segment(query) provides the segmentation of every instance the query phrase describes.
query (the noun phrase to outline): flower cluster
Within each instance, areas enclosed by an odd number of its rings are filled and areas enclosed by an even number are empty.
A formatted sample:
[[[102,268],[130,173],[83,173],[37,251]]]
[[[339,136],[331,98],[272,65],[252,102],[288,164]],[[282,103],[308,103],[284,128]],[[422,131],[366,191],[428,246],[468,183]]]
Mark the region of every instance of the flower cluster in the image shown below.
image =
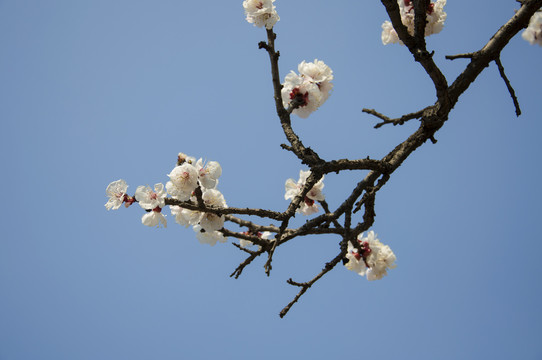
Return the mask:
[[[286,76],[281,93],[283,104],[286,107],[294,107],[293,113],[302,118],[307,118],[311,113],[315,111],[328,99],[333,86],[331,82],[333,79],[333,71],[323,61],[315,59],[314,62],[301,62],[298,66],[299,75],[292,71]]]
[[[297,211],[305,215],[310,215],[315,213],[319,210],[316,201],[322,201],[326,199],[322,192],[324,185],[322,177],[311,189],[306,195],[303,201]],[[300,170],[299,180],[296,182],[291,178],[286,181],[285,186],[285,200],[293,199],[300,194],[307,180],[311,173],[310,171],[306,171]]]
[[[531,18],[528,27],[524,30],[522,34],[522,38],[529,42],[532,45],[537,44],[542,47],[542,12],[538,11]]]
[[[223,227],[225,219],[224,215],[220,216],[216,214],[186,209],[176,205],[171,207],[171,211],[177,223],[186,227],[192,226],[200,243],[205,243],[214,246],[217,241],[225,243],[226,239],[219,230]],[[204,189],[202,195],[202,199],[205,205],[211,207],[221,207],[226,208],[227,206],[223,195],[217,189]],[[189,199],[193,202],[198,202],[194,195]]]
[[[177,165],[168,175],[170,179],[165,186],[161,183],[155,184],[153,189],[149,186],[140,186],[136,189],[135,196],[130,198],[126,193],[128,187],[124,179],[111,182],[105,191],[109,199],[105,205],[107,209],[118,209],[124,202],[126,207],[137,201],[147,212],[142,218],[142,224],[149,226],[167,226],[167,221],[162,212],[168,192],[174,200],[189,201],[193,204],[199,203],[195,190],[201,191],[201,199],[206,207],[227,207],[224,197],[216,188],[222,169],[219,163],[214,161],[205,162],[201,159],[197,160],[193,157],[180,153],[178,157]],[[177,206],[171,206],[171,211],[177,223],[186,226],[193,226],[199,241],[213,245],[218,241],[224,242],[225,238],[218,230],[222,229],[225,219],[224,215],[190,210]]]
[[[170,179],[166,185],[168,191],[172,198],[183,201],[190,200],[192,204],[198,202],[195,192],[198,187],[201,191],[201,199],[206,207],[227,207],[224,197],[221,192],[216,189],[218,183],[218,179],[222,173],[222,169],[219,163],[214,161],[204,162],[201,158],[198,160],[185,154],[180,153],[178,157],[178,165],[168,175]],[[225,219],[224,215],[217,215],[217,214],[186,209],[175,205],[170,207],[172,214],[175,218],[176,222],[186,227],[192,226],[199,241],[214,246],[218,241],[225,242],[226,240],[219,230],[223,227]]]
[[[388,245],[384,245],[377,239],[377,235],[371,230],[365,238],[362,233],[359,235],[357,240],[361,248],[361,252],[349,241],[346,257],[348,261],[345,265],[347,269],[355,272],[362,276],[366,275],[368,280],[378,280],[387,274],[387,269],[391,269],[396,267],[395,263],[396,257]]]
[[[427,36],[438,33],[442,30],[447,16],[443,9],[446,3],[446,0],[438,0],[434,3],[430,3],[427,9],[427,15],[426,19],[427,21],[424,35]],[[398,1],[402,23],[406,26],[410,35],[414,36],[414,18],[415,18],[413,5],[411,0],[398,0]],[[383,44],[386,45],[390,43],[398,43],[403,44],[399,38],[396,31],[390,21],[385,21],[382,25],[382,32],[381,39]]]
[[[280,20],[278,15],[273,4],[275,0],[244,0],[243,3],[244,11],[245,9],[246,19],[249,23],[253,23],[255,26],[260,27],[265,26],[269,30],[274,26],[276,22]]]

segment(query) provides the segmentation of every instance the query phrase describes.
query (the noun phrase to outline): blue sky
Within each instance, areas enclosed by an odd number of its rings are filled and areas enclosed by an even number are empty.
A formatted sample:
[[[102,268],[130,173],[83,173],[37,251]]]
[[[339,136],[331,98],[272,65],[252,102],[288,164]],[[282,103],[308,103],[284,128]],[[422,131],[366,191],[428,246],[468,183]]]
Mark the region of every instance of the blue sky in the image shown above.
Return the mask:
[[[170,214],[168,229],[145,228],[139,221],[143,211],[137,206],[113,212],[104,209],[106,184],[123,177],[133,193],[138,185],[165,182],[179,151],[221,163],[223,171],[219,187],[230,206],[285,210],[284,180],[297,177],[302,165],[278,146],[285,141],[274,109],[267,54],[256,47],[266,34],[245,21],[241,1],[160,1],[0,0],[0,98],[2,182],[5,202],[0,212],[4,231],[0,244],[0,359],[197,359],[356,358],[403,359],[542,359],[540,235],[540,117],[541,49],[515,37],[500,57],[522,105],[523,116],[516,119],[512,102],[493,63],[459,101],[444,128],[437,134],[438,144],[425,144],[404,163],[377,196],[375,231],[396,252],[398,267],[381,281],[370,282],[339,266],[308,291],[283,320],[277,314],[297,293],[285,280],[308,281],[336,254],[339,239],[329,236],[299,239],[277,249],[271,278],[263,274],[264,259],[256,260],[237,281],[228,277],[245,256],[230,244],[200,245],[191,230],[176,225]],[[276,0],[281,21],[275,26],[282,78],[302,60],[322,59],[335,71],[334,91],[324,106],[307,119],[293,118],[293,126],[304,141],[326,159],[381,157],[415,130],[417,123],[374,130],[375,119],[360,111],[365,106],[395,117],[417,110],[435,102],[431,83],[403,46],[380,44],[380,25],[387,17],[380,2]],[[478,50],[514,12],[516,1],[460,0],[447,4],[448,19],[442,33],[427,38],[437,63],[451,82],[466,65],[466,60],[446,61],[443,56]],[[326,176],[324,192],[331,206],[337,206],[363,173]]]

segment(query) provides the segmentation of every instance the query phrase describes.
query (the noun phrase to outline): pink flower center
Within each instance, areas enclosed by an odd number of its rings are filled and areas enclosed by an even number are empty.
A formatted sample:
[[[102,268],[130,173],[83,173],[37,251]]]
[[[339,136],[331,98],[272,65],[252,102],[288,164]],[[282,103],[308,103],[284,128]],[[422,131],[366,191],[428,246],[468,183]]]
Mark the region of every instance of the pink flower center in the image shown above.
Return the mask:
[[[157,208],[152,209],[152,211],[160,213],[162,210],[160,207],[155,207]]]
[[[307,206],[313,206],[315,201],[311,199],[306,196],[305,197],[304,201]]]
[[[150,196],[148,197],[152,200],[156,200],[157,198],[157,194],[155,192],[151,192]]]
[[[261,9],[263,8],[263,4],[264,3],[260,2],[256,5],[256,8]]]

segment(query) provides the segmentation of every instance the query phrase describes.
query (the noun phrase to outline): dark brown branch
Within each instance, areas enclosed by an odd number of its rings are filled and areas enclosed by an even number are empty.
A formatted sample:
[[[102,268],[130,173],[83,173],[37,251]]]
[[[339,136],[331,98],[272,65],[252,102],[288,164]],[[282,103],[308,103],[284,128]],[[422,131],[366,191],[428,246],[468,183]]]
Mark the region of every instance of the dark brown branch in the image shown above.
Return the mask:
[[[275,233],[279,231],[279,228],[275,226],[271,225],[266,226],[262,225],[258,225],[252,222],[242,219],[236,217],[231,215],[225,215],[226,220],[248,228],[250,230],[254,232],[261,232],[266,231],[275,232]]]
[[[419,49],[423,49],[422,51],[426,49],[425,36],[425,30],[427,23],[427,10],[429,6],[430,0],[413,0],[413,3],[415,15],[414,34],[414,38]]]
[[[256,251],[244,260],[235,270],[231,275],[230,273],[230,277],[234,277],[236,280],[242,273],[242,272],[246,266],[250,264],[254,259],[266,251],[262,247],[260,250]]]
[[[268,249],[269,248],[272,241],[264,239],[261,238],[255,235],[249,235],[237,232],[234,232],[227,229],[221,229],[220,231],[222,232],[224,236],[237,238],[250,241],[254,244],[261,246],[264,250]]]
[[[442,104],[448,104],[448,84],[446,79],[434,62],[432,58],[432,54],[427,51],[424,39],[416,39],[408,33],[408,30],[402,22],[398,5],[397,0],[380,0],[385,7],[393,26],[397,33],[399,38],[409,50],[414,57],[415,61],[420,63],[433,82],[435,88],[438,101]],[[415,27],[421,27],[423,22],[425,25],[426,14],[416,14],[423,9],[415,10]],[[418,4],[416,8],[423,6],[419,3],[427,3],[427,0],[416,0],[413,4]],[[424,31],[418,30],[418,33],[424,34],[425,28],[424,24]],[[426,11],[427,7],[422,11]]]
[[[514,104],[516,116],[519,117],[521,114],[521,112],[518,100],[515,94],[515,92],[511,84],[504,71],[504,68],[501,62],[499,57],[495,58],[495,62],[497,66],[502,79],[503,79],[512,98]]]
[[[536,11],[542,7],[542,0],[525,0],[520,8],[511,19],[498,30],[481,50],[475,52],[470,62],[464,70],[449,87],[450,107],[453,107],[458,100],[460,96],[472,83],[485,68],[500,55],[500,52],[517,33],[527,26],[531,17]]]
[[[284,108],[281,95],[282,85],[280,81],[280,76],[278,64],[279,52],[275,50],[275,46],[274,42],[276,38],[276,34],[275,34],[272,29],[267,30],[267,43],[260,42],[259,47],[266,50],[270,59],[276,111],[281,123],[285,135],[291,146],[291,149],[302,162],[302,163],[310,166],[312,165],[319,164],[323,162],[315,152],[309,148],[305,147],[299,138],[292,129],[291,124],[290,114],[287,109]],[[290,112],[296,107],[294,106],[290,108]]]
[[[342,227],[339,223],[336,218],[332,218],[327,222],[319,226],[324,227],[329,227],[330,223],[332,223],[334,224],[336,228],[341,229]],[[321,204],[323,209],[326,214],[330,214],[329,206],[325,200],[323,201],[319,201],[320,205]]]
[[[399,125],[403,125],[407,121],[414,119],[418,119],[422,116],[425,109],[420,110],[416,112],[404,115],[399,118],[392,119],[380,113],[373,109],[368,109],[364,108],[362,111],[369,114],[373,115],[383,120],[382,122],[375,125],[374,128],[376,129],[381,127],[387,124],[393,124],[394,126]]]
[[[336,173],[345,170],[374,170],[379,171],[384,173],[389,171],[389,164],[386,163],[380,160],[376,160],[367,158],[365,159],[361,159],[353,160],[345,159],[333,160],[325,163],[325,164],[316,168],[324,174],[335,172]]]
[[[450,55],[446,55],[445,58],[449,60],[453,60],[457,59],[462,58],[472,59],[475,55],[475,53],[463,53],[465,54]]]
[[[170,198],[165,198],[165,205],[176,205],[186,209],[221,215],[232,214],[249,215],[256,216],[264,218],[268,218],[279,221],[285,218],[284,214],[274,211],[261,209],[241,208],[230,207],[226,208],[216,207],[212,207],[206,206],[202,201],[199,205],[189,201],[181,201],[176,199]]]
[[[330,262],[326,263],[325,267],[322,270],[318,275],[308,282],[302,283],[294,282],[291,278],[286,282],[291,285],[301,287],[301,289],[292,301],[282,309],[279,315],[282,319],[286,315],[291,308],[299,299],[311,286],[328,272],[334,268],[342,259],[347,251],[343,250]]]

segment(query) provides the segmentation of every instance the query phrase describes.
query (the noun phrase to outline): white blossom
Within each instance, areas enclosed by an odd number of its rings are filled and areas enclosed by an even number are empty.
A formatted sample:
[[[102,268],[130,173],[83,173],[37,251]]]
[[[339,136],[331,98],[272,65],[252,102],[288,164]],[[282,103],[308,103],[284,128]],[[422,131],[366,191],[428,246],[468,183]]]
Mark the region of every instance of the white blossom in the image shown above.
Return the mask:
[[[143,215],[141,221],[142,219],[142,224],[151,227],[160,227],[162,224],[164,228],[167,227],[167,221],[164,215],[159,211],[157,211],[162,209],[160,208],[155,209],[157,210],[152,210]]]
[[[212,213],[203,213],[200,219],[199,225],[205,230],[209,232],[219,230],[222,228],[225,220],[225,218],[222,214],[222,216]]]
[[[289,107],[294,99],[299,105],[292,113],[298,115],[299,117],[306,118],[313,112],[317,110],[328,98],[333,87],[331,80],[333,80],[333,71],[323,61],[317,59],[309,63],[302,61],[298,66],[299,75],[292,71],[286,75],[281,94],[284,107]]]
[[[112,182],[107,186],[106,191],[106,195],[110,198],[105,205],[108,211],[112,209],[117,210],[121,206],[125,199],[126,193],[128,186],[123,179],[119,179],[119,180]]]
[[[195,165],[198,172],[198,180],[202,186],[208,189],[214,189],[218,183],[218,179],[222,173],[222,169],[219,163],[215,161],[210,161],[206,164],[204,164],[203,160],[199,159]]]
[[[367,236],[358,240],[363,244],[367,242],[371,253],[367,256],[366,261],[369,268],[367,272],[367,276],[368,280],[375,280],[380,279],[387,274],[387,269],[391,269],[396,267],[395,263],[396,257],[389,246],[383,244],[378,240],[374,231],[370,231]]]
[[[226,239],[221,232],[217,231],[205,231],[200,224],[193,227],[193,229],[196,234],[196,236],[199,242],[203,244],[208,244],[212,246],[216,245],[217,241],[222,243],[226,242]]]
[[[201,218],[201,212],[193,210],[186,209],[179,206],[174,205],[170,207],[172,215],[175,216],[175,221],[181,225],[186,227],[196,225],[198,224]]]
[[[390,43],[399,43],[400,41],[398,36],[397,33],[393,27],[392,23],[389,21],[385,21],[382,25],[382,29],[383,29],[382,33],[381,38],[383,44],[386,45]]]
[[[324,177],[322,177],[309,191],[297,210],[305,215],[310,215],[318,211],[318,207],[316,201],[322,201],[326,199],[322,192],[324,185],[323,181]],[[286,181],[285,186],[285,200],[293,199],[300,194],[305,184],[307,179],[311,173],[310,170],[304,171],[300,170],[299,180],[296,182],[291,178]]]
[[[165,206],[165,198],[167,194],[164,188],[164,185],[160,183],[154,185],[154,190],[148,186],[140,186],[136,189],[135,196],[141,207],[147,210],[152,210],[158,207],[161,208]]]
[[[185,161],[183,164],[174,168],[169,175],[171,181],[166,183],[166,187],[169,194],[174,198],[183,201],[188,200],[198,185],[198,172],[195,166]]]
[[[348,243],[347,253],[345,257],[349,260],[345,265],[346,268],[357,273],[361,276],[364,276],[366,273],[367,267],[363,258],[361,254],[359,254],[358,249],[354,247],[350,241]]]
[[[205,205],[210,206],[223,207],[227,207],[223,194],[219,191],[215,189],[207,189],[203,192],[202,196],[203,202],[204,200]]]
[[[383,276],[387,275],[387,269],[391,269],[396,267],[395,263],[396,257],[388,245],[382,244],[378,239],[374,231],[370,231],[367,236],[359,235],[357,241],[362,249],[361,253],[350,241],[348,245],[346,257],[348,261],[345,265],[347,269],[355,272],[362,276],[366,275],[368,280],[375,280],[382,279]]]
[[[542,12],[538,11],[531,18],[528,27],[524,30],[522,34],[522,38],[527,41],[532,45],[537,44],[542,47]]]
[[[225,220],[225,216],[223,215],[220,216],[216,214],[212,213],[204,213],[200,220],[200,224],[202,228],[209,232],[218,230],[222,228]],[[227,207],[225,200],[222,194],[218,190],[214,189],[207,189],[202,193],[202,198],[206,206],[219,207]]]
[[[255,26],[260,27],[265,26],[269,30],[274,26],[276,22],[280,20],[278,15],[273,4],[275,0],[244,0],[243,3],[244,11],[245,9],[246,19],[249,23],[253,23]]]
[[[428,5],[426,16],[426,26],[424,32],[424,36],[427,36],[438,33],[443,29],[447,15],[443,9],[446,4],[446,0],[438,0],[435,2]],[[407,27],[408,33],[412,36],[414,35],[415,17],[413,4],[411,0],[397,0],[399,7],[402,23]],[[391,43],[398,43],[403,44],[399,38],[396,31],[390,21],[385,21],[382,25],[382,32],[381,39],[384,45]]]
[[[298,71],[301,76],[307,77],[309,81],[319,84],[333,80],[333,72],[330,67],[326,65],[323,61],[316,59],[315,58],[314,62],[310,62],[302,61],[298,66]]]

